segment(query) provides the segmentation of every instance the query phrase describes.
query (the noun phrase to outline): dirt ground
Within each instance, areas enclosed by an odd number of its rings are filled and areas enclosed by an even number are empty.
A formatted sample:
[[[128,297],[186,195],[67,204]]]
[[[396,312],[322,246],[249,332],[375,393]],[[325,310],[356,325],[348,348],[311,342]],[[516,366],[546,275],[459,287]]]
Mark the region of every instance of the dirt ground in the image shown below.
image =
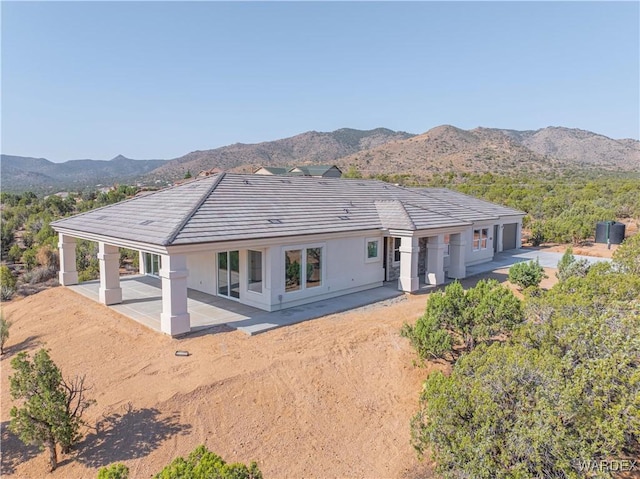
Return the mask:
[[[186,455],[201,443],[230,462],[257,461],[266,478],[307,477],[344,477],[395,478],[432,477],[431,463],[419,461],[410,445],[409,420],[417,409],[421,384],[432,369],[446,369],[445,365],[414,366],[415,356],[407,340],[398,334],[403,321],[414,322],[423,312],[428,296],[424,294],[408,295],[359,309],[290,326],[251,337],[224,328],[177,340],[166,337],[64,288],[58,287],[2,305],[5,316],[13,323],[1,365],[2,477],[37,478],[96,478],[98,468],[114,462],[125,462],[134,478],[151,477],[178,455]],[[39,347],[49,348],[53,359],[65,375],[86,374],[93,386],[91,396],[98,402],[87,411],[88,427],[83,440],[70,456],[60,456],[61,466],[52,474],[47,473],[47,456],[34,448],[25,446],[7,429],[11,401],[8,389],[9,361],[20,351],[34,352]],[[549,287],[556,281],[552,270],[547,270],[548,277],[541,286]],[[508,270],[498,270],[489,276],[505,281]],[[189,357],[175,357],[175,350],[189,350]],[[473,285],[480,277],[464,280],[464,286]]]

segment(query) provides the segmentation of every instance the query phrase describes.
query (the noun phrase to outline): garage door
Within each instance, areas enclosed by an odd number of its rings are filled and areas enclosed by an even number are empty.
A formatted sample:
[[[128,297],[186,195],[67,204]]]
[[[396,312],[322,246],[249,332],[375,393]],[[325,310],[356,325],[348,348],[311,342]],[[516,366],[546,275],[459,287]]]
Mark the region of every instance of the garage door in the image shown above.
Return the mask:
[[[510,224],[505,224],[503,231],[503,250],[508,250],[517,248],[516,246],[517,222]]]

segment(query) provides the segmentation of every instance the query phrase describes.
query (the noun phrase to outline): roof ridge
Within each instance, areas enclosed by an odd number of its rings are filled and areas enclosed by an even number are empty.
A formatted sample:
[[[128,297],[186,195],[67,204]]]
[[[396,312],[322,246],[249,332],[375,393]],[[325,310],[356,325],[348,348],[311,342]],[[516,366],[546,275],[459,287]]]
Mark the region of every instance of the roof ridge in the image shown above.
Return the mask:
[[[221,172],[216,179],[208,189],[180,223],[172,230],[168,236],[162,243],[163,247],[164,246],[170,245],[176,238],[180,232],[183,228],[196,212],[204,203],[213,191],[218,185],[225,176],[225,172]]]

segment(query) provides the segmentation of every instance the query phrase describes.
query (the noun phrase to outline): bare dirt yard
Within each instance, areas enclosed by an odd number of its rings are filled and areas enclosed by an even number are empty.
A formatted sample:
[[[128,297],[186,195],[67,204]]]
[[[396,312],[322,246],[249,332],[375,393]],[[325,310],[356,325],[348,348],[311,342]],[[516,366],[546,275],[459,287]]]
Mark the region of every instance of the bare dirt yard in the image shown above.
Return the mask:
[[[249,337],[243,333],[225,329],[212,330],[178,340],[161,335],[113,311],[59,286],[3,305],[4,314],[13,324],[1,364],[2,477],[39,478],[96,478],[98,468],[114,462],[125,462],[134,478],[150,478],[173,459],[203,444],[230,462],[257,461],[266,478],[309,477],[342,477],[395,478],[432,477],[432,465],[418,460],[410,444],[409,420],[417,409],[421,383],[433,368],[446,369],[441,363],[418,368],[409,342],[398,334],[403,321],[414,322],[423,312],[428,294],[409,295],[362,308]],[[7,428],[12,401],[9,394],[10,359],[21,351],[33,352],[41,347],[49,348],[53,359],[65,375],[86,374],[93,387],[90,395],[98,402],[87,411],[88,426],[84,439],[70,456],[60,456],[61,464],[54,473],[47,473],[47,455],[22,444]],[[506,281],[507,270],[498,270],[489,276]],[[542,287],[549,287],[556,280],[551,269]],[[189,350],[189,357],[175,357],[175,350]],[[463,281],[464,286],[474,285],[480,276]]]

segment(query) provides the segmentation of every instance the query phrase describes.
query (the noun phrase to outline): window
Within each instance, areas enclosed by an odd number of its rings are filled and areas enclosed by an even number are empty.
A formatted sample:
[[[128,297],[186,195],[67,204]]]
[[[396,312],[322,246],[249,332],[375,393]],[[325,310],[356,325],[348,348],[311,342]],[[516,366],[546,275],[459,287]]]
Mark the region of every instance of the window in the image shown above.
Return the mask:
[[[450,236],[449,234],[445,234],[444,237],[444,242],[446,246],[446,247],[444,250],[444,256],[449,256],[450,252]]]
[[[289,250],[285,250],[285,292],[292,292],[317,287],[322,285],[322,257],[323,247],[311,247]],[[302,271],[306,275],[302,279]]]
[[[365,258],[366,262],[371,262],[379,260],[379,246],[380,240],[376,238],[366,239],[366,256]]]
[[[306,283],[306,287],[309,288],[320,286],[322,277],[322,265],[321,260],[322,248],[308,248],[306,258],[306,270],[307,274]]]
[[[159,271],[161,266],[160,255],[148,253],[144,253],[144,258],[145,274],[153,276],[159,276]]]
[[[400,248],[401,246],[401,242],[402,242],[401,238],[394,238],[393,248],[393,252],[394,256],[393,261],[396,263],[400,262],[401,256]]]
[[[262,275],[262,252],[258,251],[248,250],[248,290],[258,293],[262,293],[262,286],[263,282]]]
[[[488,248],[487,247],[488,237],[488,228],[483,228],[481,229],[474,229],[473,234],[473,250],[476,251]]]
[[[290,250],[285,252],[285,291],[287,292],[296,291],[301,289],[300,276],[302,252],[301,250]]]

